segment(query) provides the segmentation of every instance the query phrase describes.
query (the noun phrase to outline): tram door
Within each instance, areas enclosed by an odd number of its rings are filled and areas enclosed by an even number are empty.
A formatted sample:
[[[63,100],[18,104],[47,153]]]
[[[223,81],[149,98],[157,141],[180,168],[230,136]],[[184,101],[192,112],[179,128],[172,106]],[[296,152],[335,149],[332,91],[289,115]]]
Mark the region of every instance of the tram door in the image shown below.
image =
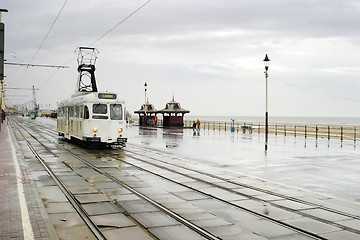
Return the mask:
[[[66,108],[65,123],[65,134],[68,135],[69,135],[70,131],[70,120],[69,107]]]

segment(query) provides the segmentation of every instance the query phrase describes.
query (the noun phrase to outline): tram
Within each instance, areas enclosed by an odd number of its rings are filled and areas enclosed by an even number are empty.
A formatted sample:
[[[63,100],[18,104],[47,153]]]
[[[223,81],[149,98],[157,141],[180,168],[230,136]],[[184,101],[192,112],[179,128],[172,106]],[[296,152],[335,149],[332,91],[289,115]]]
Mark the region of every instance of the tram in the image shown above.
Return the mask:
[[[59,135],[64,137],[67,139],[76,141],[98,147],[107,146],[115,146],[124,147],[127,140],[125,132],[126,128],[126,110],[124,106],[125,101],[119,97],[114,93],[108,93],[90,92],[79,96],[75,96],[67,100],[60,102],[58,107],[57,128]]]
[[[125,147],[127,142],[126,131],[126,114],[125,101],[115,93],[105,92],[99,92],[96,85],[95,76],[96,48],[80,47],[78,50],[78,69],[79,75],[75,92],[70,98],[59,103],[58,107],[57,126],[57,130],[59,135],[67,139],[82,143],[88,146],[102,147],[112,146]]]

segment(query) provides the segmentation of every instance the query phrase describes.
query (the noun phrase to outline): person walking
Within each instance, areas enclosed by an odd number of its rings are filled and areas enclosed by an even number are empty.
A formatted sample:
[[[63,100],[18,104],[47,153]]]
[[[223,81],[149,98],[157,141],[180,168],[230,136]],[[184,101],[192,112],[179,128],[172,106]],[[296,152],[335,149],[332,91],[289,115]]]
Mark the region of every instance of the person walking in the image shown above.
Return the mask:
[[[196,128],[197,126],[194,120],[193,122],[193,134],[195,137],[196,133]]]

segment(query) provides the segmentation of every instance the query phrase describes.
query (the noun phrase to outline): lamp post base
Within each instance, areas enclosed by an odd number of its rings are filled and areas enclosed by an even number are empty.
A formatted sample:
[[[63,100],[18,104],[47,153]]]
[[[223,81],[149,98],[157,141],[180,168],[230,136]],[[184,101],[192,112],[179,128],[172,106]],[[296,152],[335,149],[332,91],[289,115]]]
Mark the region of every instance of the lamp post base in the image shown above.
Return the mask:
[[[268,112],[266,112],[265,115],[265,152],[267,151],[268,147]]]

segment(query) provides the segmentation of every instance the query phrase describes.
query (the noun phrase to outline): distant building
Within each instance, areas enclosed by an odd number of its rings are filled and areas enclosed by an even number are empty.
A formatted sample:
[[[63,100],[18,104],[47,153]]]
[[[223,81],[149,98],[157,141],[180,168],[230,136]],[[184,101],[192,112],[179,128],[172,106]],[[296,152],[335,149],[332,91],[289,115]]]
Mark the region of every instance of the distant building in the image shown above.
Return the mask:
[[[134,111],[135,114],[139,114],[139,125],[143,126],[147,126],[156,125],[157,123],[157,115],[158,111],[154,108],[153,104],[147,103],[145,109],[145,104],[142,104],[141,109]]]
[[[179,126],[183,127],[184,125],[183,118],[185,114],[191,112],[187,110],[186,110],[181,107],[180,103],[175,101],[173,96],[173,98],[172,101],[166,104],[165,108],[158,111],[158,113],[164,114],[163,115],[163,127]]]

